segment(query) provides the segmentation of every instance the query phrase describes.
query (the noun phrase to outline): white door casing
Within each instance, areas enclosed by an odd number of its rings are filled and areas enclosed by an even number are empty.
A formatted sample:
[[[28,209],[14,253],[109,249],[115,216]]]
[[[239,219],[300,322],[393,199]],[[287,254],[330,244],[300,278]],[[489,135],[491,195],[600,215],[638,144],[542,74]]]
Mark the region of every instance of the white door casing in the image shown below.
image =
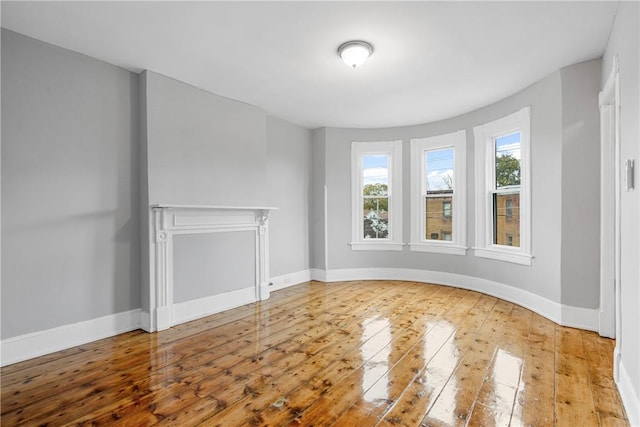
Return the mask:
[[[620,193],[621,187],[620,140],[620,131],[619,120],[620,114],[619,69],[617,55],[613,62],[612,69],[605,85],[599,96],[601,135],[601,182],[600,271],[600,298],[599,331],[600,335],[616,339],[616,346],[614,360],[614,373],[616,377],[621,345],[620,330],[621,326],[620,299],[620,243],[621,239],[620,220]]]

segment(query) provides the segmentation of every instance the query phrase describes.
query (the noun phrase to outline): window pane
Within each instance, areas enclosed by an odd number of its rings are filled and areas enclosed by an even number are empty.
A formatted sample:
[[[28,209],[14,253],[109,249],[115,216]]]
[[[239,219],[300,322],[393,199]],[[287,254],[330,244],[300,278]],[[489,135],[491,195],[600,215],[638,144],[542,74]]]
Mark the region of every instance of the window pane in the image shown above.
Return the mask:
[[[438,197],[425,197],[426,214],[425,219],[425,240],[452,240],[452,226],[453,200],[452,195]]]
[[[512,134],[495,139],[495,188],[520,185],[520,132]]]
[[[363,201],[363,221],[364,239],[373,238],[379,239],[388,237],[388,208],[389,198],[365,198]]]
[[[366,154],[362,156],[363,163],[362,175],[363,191],[363,195],[368,196],[388,196],[389,156],[388,154]]]
[[[454,189],[453,171],[454,163],[454,148],[425,151],[426,183],[427,194],[435,194],[443,192],[451,193]]]
[[[494,223],[494,244],[518,247],[520,246],[520,214],[519,209],[520,193],[508,194],[500,194],[494,193],[493,201]]]

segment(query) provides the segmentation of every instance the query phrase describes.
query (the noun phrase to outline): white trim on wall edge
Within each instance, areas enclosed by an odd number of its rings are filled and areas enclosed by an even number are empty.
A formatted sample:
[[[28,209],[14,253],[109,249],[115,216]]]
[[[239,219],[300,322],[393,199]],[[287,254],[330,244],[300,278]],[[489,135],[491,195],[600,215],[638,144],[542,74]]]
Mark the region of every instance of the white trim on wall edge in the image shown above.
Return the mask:
[[[150,333],[154,332],[151,329],[150,322],[151,318],[150,313],[146,310],[142,309],[140,313],[140,328],[146,332]]]
[[[102,339],[141,328],[149,333],[149,313],[140,309],[136,309],[98,318],[5,339],[0,342],[0,366],[8,365]],[[255,287],[244,289],[174,304],[173,319],[174,324],[193,320],[250,303],[255,302]],[[312,276],[320,275],[324,278],[324,271],[309,269],[272,278],[274,286],[269,290],[273,291],[309,281]],[[290,278],[290,283],[284,284],[286,278]]]
[[[181,302],[173,303],[172,326],[182,323],[194,320],[251,303],[256,302],[256,293],[255,286],[250,287]]]
[[[310,269],[310,279],[313,280],[324,282],[328,282],[326,279],[326,271],[327,270],[311,268],[313,269]]]
[[[627,415],[630,426],[640,427],[640,398],[635,392],[632,381],[623,363],[619,363],[618,367],[619,377],[617,384],[621,399]]]
[[[599,332],[599,308],[591,309],[566,305],[562,304],[561,306],[562,314],[560,325],[576,328]]]
[[[517,304],[533,311],[558,324],[593,331],[598,331],[598,309],[592,309],[563,305],[531,292],[501,283],[475,277],[452,273],[412,269],[392,268],[356,268],[352,269],[337,269],[324,272],[324,278],[320,278],[319,270],[312,270],[312,279],[327,282],[332,282],[354,280],[402,280],[445,285],[481,292]]]
[[[140,328],[141,309],[136,309],[128,311],[109,315],[98,318],[22,335],[1,340],[1,365],[4,366],[69,348],[134,330]]]
[[[282,289],[312,280],[327,282],[335,282],[353,280],[403,280],[446,285],[482,292],[523,306],[561,325],[596,331],[598,327],[598,309],[589,309],[563,305],[527,291],[493,281],[452,273],[410,269],[384,268],[369,268],[326,270],[313,268],[270,278],[273,285],[269,291]],[[10,338],[1,341],[1,366],[7,365],[141,328],[145,329],[142,323],[149,316],[144,316],[141,308],[129,311]],[[244,305],[255,301],[255,288],[244,289],[174,304],[173,320],[175,324],[192,320]],[[628,376],[621,376],[621,384],[626,384],[628,399],[637,402]]]
[[[310,269],[309,269],[296,272],[273,277],[270,280],[271,284],[269,289],[271,292],[274,291],[286,288],[302,283],[307,282],[311,280],[312,273]]]

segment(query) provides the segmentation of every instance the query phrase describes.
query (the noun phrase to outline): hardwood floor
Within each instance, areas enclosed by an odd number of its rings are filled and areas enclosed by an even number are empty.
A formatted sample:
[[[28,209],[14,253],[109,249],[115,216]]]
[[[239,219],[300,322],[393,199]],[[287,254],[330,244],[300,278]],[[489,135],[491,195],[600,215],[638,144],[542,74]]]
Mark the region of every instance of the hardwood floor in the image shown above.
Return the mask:
[[[312,426],[508,426],[628,426],[612,376],[613,342],[594,333],[559,326],[522,307],[479,293],[442,286],[396,281],[361,281],[327,284],[312,282],[272,293],[270,300],[221,313],[154,334],[135,331],[2,368],[1,425],[99,425]]]

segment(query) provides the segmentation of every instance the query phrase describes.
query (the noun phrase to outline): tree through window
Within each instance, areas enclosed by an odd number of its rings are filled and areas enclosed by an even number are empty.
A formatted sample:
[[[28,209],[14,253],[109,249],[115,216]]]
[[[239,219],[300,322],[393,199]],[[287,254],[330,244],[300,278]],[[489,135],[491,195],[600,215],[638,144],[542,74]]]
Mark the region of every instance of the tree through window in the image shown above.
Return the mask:
[[[353,199],[352,204],[353,226],[351,247],[355,250],[402,250],[401,208],[402,182],[401,170],[402,160],[401,152],[402,144],[400,140],[389,142],[352,142],[352,183]]]

